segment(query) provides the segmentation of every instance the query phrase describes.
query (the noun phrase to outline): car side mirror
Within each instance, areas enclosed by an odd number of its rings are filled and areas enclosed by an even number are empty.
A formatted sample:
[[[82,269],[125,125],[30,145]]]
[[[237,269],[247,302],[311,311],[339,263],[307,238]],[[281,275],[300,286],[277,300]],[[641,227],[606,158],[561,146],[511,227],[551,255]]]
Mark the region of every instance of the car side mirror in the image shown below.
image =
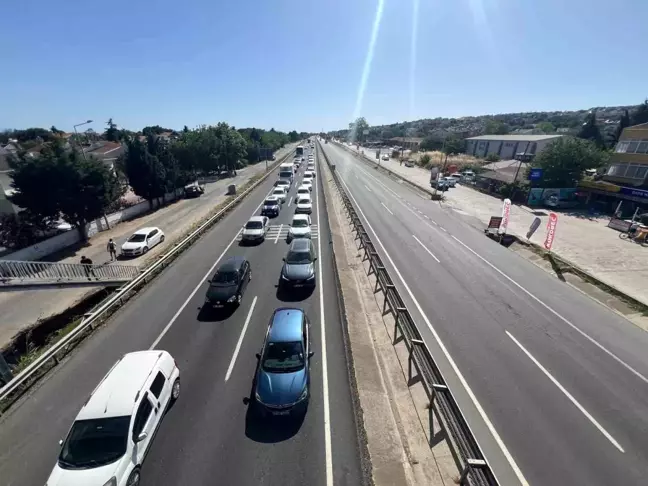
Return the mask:
[[[314,260],[312,261],[317,261],[318,257],[314,257]]]
[[[212,282],[212,279],[207,279],[207,282],[210,283]]]
[[[261,357],[260,353],[256,353],[255,355],[257,359],[260,359]]]
[[[64,442],[63,439],[60,439],[58,442],[59,446],[62,446]]]
[[[315,351],[309,351],[308,356],[309,358],[313,357],[315,353],[313,352]]]
[[[137,437],[137,438],[136,442],[140,442],[147,438],[148,436],[149,435],[145,432],[141,432]]]
[[[286,261],[285,256],[283,259],[282,257],[282,261],[286,262],[284,261]]]

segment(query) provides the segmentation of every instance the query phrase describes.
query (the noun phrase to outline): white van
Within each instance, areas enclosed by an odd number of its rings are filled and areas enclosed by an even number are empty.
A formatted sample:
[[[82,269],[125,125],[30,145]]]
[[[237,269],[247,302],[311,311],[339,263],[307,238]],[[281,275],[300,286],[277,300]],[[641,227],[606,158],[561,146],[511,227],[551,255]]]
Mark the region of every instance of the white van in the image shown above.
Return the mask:
[[[90,395],[82,407],[65,439],[60,441],[61,451],[57,462],[46,484],[53,485],[81,484],[89,486],[124,485],[139,484],[141,466],[166,410],[178,398],[180,391],[179,369],[171,355],[167,351],[152,350],[129,353],[120,358]]]

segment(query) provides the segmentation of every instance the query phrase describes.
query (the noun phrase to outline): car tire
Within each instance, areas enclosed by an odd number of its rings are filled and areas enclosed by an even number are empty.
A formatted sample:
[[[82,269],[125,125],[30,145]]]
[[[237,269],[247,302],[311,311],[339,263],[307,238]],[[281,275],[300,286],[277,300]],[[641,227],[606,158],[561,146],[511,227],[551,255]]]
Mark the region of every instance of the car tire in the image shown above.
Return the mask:
[[[131,473],[128,478],[126,485],[129,486],[138,486],[140,483],[140,468],[136,467]]]
[[[242,300],[242,296],[239,292],[236,297],[236,305],[239,306],[241,305]]]
[[[142,251],[142,254],[146,254],[149,250],[150,249],[146,246],[145,246]]]
[[[252,277],[252,273],[250,270],[249,275],[248,281],[251,281]]]
[[[160,239],[160,244],[164,242],[165,240],[165,235],[162,235]]]
[[[181,385],[180,378],[176,378],[172,386],[171,397],[171,403],[174,403],[178,398],[180,394],[181,390]]]

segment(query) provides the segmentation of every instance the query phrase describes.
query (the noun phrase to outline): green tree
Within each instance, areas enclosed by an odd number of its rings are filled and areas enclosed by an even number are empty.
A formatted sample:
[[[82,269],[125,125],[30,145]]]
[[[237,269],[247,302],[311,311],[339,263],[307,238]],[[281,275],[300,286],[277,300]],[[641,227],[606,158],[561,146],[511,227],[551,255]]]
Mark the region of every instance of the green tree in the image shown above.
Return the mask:
[[[600,130],[596,121],[596,115],[595,111],[590,111],[587,115],[583,124],[577,136],[582,139],[592,141],[598,148],[604,148],[605,146]]]
[[[247,145],[240,133],[226,123],[220,121],[215,128],[216,135],[221,142],[221,149],[219,155],[220,166],[229,172],[231,172],[239,168],[239,161],[245,158],[247,151]]]
[[[83,239],[87,239],[86,227],[89,222],[102,216],[108,207],[122,195],[124,190],[114,173],[102,162],[92,157],[84,157],[75,150],[65,150],[61,143],[51,143],[41,152],[40,156],[33,158],[22,154],[17,157],[11,157],[9,163],[12,170],[13,187],[16,191],[11,197],[11,201],[31,214],[45,221],[54,221],[60,217],[78,229]]]
[[[445,141],[443,148],[443,152],[449,155],[453,155],[465,152],[465,140],[455,136],[448,136]]]
[[[580,181],[585,170],[600,167],[606,164],[610,153],[600,150],[593,142],[579,138],[561,137],[549,145],[535,157],[534,167],[543,168],[543,175],[540,183],[541,187],[562,188],[573,188]]]
[[[548,121],[543,121],[545,122],[538,123],[537,126],[538,129],[547,134],[555,132],[556,130],[555,126],[552,123]]]
[[[120,133],[118,128],[116,124],[114,123],[112,118],[108,118],[110,119],[106,122],[107,128],[104,134],[104,138],[108,141],[116,142],[120,140]]]
[[[436,150],[441,150],[443,145],[443,141],[441,138],[433,136],[426,136],[422,141],[420,145],[421,150],[431,151]]]
[[[632,114],[630,122],[630,126],[638,125],[639,124],[648,123],[648,98],[643,103],[638,106]]]
[[[156,142],[153,137],[148,137],[146,141],[141,141],[136,138],[128,142],[125,153],[122,156],[122,163],[120,164],[124,169],[125,174],[135,194],[147,200],[153,208],[153,200],[163,197],[166,191],[167,183],[167,176],[165,166],[154,153],[151,153],[151,149],[155,150],[155,146]]]
[[[500,157],[498,154],[494,153],[489,153],[485,158],[486,161],[491,162],[496,162],[500,161]]]
[[[361,142],[365,140],[364,131],[369,129],[369,125],[364,117],[359,117],[353,122],[349,123],[349,142]]]
[[[288,135],[291,143],[297,142],[299,139],[299,134],[294,130],[290,132],[289,131]]]
[[[61,135],[65,133],[61,130],[57,129],[53,124],[50,129],[50,132],[55,135]]]
[[[509,125],[505,123],[495,120],[487,120],[485,127],[485,134],[494,134],[501,135],[509,133],[510,129]]]

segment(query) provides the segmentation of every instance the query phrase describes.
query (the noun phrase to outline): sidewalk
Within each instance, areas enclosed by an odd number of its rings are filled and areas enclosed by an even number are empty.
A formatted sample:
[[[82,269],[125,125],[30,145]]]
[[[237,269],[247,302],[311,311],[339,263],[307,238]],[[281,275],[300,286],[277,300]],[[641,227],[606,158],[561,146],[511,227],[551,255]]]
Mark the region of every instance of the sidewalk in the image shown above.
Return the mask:
[[[572,263],[597,279],[639,301],[648,305],[648,250],[634,243],[621,240],[617,231],[607,228],[608,218],[595,218],[577,211],[558,211],[558,222],[552,250],[557,256]],[[486,227],[491,216],[501,216],[502,200],[457,183],[457,186],[445,192],[445,200],[440,203],[441,206],[478,219]],[[530,209],[523,206],[513,205],[511,209],[508,232],[524,240],[529,227],[536,216],[541,218],[541,225],[529,241],[542,246],[546,235],[545,230],[550,209],[538,207],[534,215]],[[400,176],[424,188],[429,190],[430,172],[419,167],[408,168],[394,160],[380,161],[380,165]],[[365,154],[370,153],[365,148]]]
[[[265,162],[261,162],[237,171],[237,177],[223,179],[205,185],[205,194],[198,198],[188,199],[180,199],[152,213],[148,213],[129,221],[114,226],[109,230],[94,235],[84,247],[71,247],[47,258],[48,261],[57,261],[67,263],[78,263],[82,255],[88,257],[96,264],[111,264],[106,248],[108,240],[113,237],[119,251],[120,246],[137,229],[149,226],[159,227],[165,234],[165,242],[149,251],[146,256],[125,260],[120,260],[118,264],[126,264],[140,266],[168,250],[175,240],[208,215],[217,206],[227,199],[226,192],[229,185],[234,184],[239,188],[255,176],[265,172]],[[0,349],[7,345],[17,333],[32,326],[38,321],[58,314],[73,306],[101,287],[94,289],[50,289],[16,292],[0,292]],[[279,150],[276,154],[277,160],[295,147],[291,145]]]

